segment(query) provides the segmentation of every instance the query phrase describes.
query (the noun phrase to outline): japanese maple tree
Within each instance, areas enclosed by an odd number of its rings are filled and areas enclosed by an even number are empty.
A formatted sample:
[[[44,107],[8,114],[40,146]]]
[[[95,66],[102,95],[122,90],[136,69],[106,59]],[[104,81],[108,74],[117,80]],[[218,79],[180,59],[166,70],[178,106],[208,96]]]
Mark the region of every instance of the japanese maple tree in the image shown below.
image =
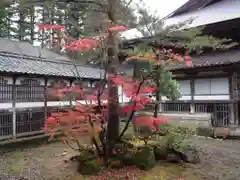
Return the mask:
[[[110,137],[102,133],[108,133],[113,130],[109,124],[113,121],[112,116],[106,116],[107,112],[114,113],[114,117],[119,118],[119,109],[116,109],[115,105],[118,104],[118,97],[115,92],[118,86],[121,86],[125,95],[130,102],[122,106],[121,110],[126,113],[130,113],[123,130],[120,134],[115,132],[118,136],[113,138],[119,140],[123,136],[127,129],[136,112],[142,109],[147,103],[152,102],[151,98],[146,96],[147,93],[153,93],[157,90],[153,87],[149,86],[149,83],[154,75],[154,71],[150,72],[138,80],[133,80],[133,79],[118,75],[115,73],[117,66],[110,65],[105,69],[105,73],[107,73],[107,79],[102,80],[98,89],[90,95],[86,95],[81,87],[71,87],[57,90],[56,94],[63,96],[70,92],[77,92],[84,100],[84,104],[78,101],[73,99],[75,103],[75,108],[72,110],[67,110],[64,112],[52,114],[45,122],[44,131],[53,136],[59,133],[63,134],[63,140],[68,143],[68,141],[75,141],[78,145],[79,150],[83,148],[78,141],[80,137],[86,134],[90,135],[91,141],[95,146],[100,156],[104,154],[104,149],[100,149],[106,146],[104,143],[105,136]],[[114,34],[123,31],[130,29],[124,26],[110,26],[105,33],[98,35],[100,36],[82,38],[78,40],[74,40],[69,43],[64,42],[64,48],[73,51],[78,51],[82,52],[98,49],[103,42],[111,45],[117,42],[112,42]],[[157,48],[157,52],[163,56],[168,58],[168,61],[164,61],[165,65],[167,63],[181,62],[185,60],[186,63],[189,63],[190,59],[189,57],[185,58],[164,49],[159,51]],[[157,118],[156,119],[146,116],[138,120],[136,116],[134,123],[134,127],[138,124],[147,126],[151,128],[164,122]],[[155,53],[151,57],[137,56],[130,57],[125,60],[130,61],[133,59],[153,61],[157,68],[163,62]],[[62,32],[64,27],[57,25],[45,25],[39,24],[39,30],[47,30],[49,29]],[[108,88],[105,88],[106,80],[108,81]],[[107,104],[103,104],[103,100],[107,100]],[[113,56],[113,51],[108,53]],[[101,131],[102,135],[98,136]],[[145,123],[142,123],[144,118]]]

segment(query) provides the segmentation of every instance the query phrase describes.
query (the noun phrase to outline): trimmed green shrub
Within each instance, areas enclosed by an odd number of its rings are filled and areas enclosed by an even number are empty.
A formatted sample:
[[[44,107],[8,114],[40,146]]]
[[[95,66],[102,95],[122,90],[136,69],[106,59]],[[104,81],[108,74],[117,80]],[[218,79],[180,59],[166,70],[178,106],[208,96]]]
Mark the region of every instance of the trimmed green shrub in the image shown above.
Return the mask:
[[[153,168],[156,163],[155,155],[154,152],[153,148],[149,147],[145,147],[141,148],[136,154],[135,157],[135,163],[136,167],[137,167],[142,170],[148,170],[152,168]]]
[[[187,138],[192,135],[193,135],[193,133],[191,129],[183,127],[172,127],[170,126],[165,129],[165,136],[161,136],[157,138],[159,143],[159,146],[163,148],[166,148],[168,151],[177,150],[184,141]]]

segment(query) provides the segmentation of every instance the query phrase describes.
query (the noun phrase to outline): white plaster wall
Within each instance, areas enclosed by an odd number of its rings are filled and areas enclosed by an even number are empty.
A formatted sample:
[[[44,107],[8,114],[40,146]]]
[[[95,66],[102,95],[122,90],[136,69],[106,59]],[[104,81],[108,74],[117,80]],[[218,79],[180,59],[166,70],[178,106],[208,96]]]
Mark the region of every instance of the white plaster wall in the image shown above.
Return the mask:
[[[44,107],[44,102],[17,102],[16,104],[16,108],[29,108],[40,107]],[[50,106],[69,106],[70,104],[70,102],[68,101],[48,101],[47,104],[48,108]],[[3,103],[5,104],[12,104],[10,103]],[[1,107],[1,102],[0,104],[0,109]],[[7,105],[9,106],[11,105]]]
[[[183,81],[178,81],[179,86],[179,90],[180,92],[183,96],[186,95],[190,95],[191,94],[190,81],[191,80],[181,80]]]
[[[4,78],[2,79],[7,80],[7,84],[13,84],[13,80],[12,77],[2,76],[0,76],[0,78]]]
[[[191,96],[189,95],[185,95],[181,96],[178,100],[187,101],[187,100],[191,100]],[[170,101],[167,97],[163,96],[162,99],[162,101]],[[155,98],[154,97],[154,99],[155,99]]]
[[[240,0],[225,0],[196,11],[192,12],[185,13],[171,18],[166,19],[164,22],[164,27],[168,26],[175,25],[179,23],[182,23],[189,20],[189,19],[194,18],[194,19],[191,24],[189,24],[182,28],[188,28],[200,26],[229,20],[233,19],[240,18]]]
[[[70,105],[70,101],[48,101],[47,104],[47,106],[61,106],[59,107],[64,106],[69,106]]]
[[[44,107],[44,102],[19,102],[17,103],[16,104],[16,108],[25,108],[40,107]]]
[[[118,86],[118,91],[119,103],[125,103],[130,102],[130,100],[124,93],[121,86]]]
[[[0,103],[0,109],[11,109],[12,107],[12,103]]]
[[[230,100],[230,96],[228,95],[195,95],[194,98],[194,100]]]

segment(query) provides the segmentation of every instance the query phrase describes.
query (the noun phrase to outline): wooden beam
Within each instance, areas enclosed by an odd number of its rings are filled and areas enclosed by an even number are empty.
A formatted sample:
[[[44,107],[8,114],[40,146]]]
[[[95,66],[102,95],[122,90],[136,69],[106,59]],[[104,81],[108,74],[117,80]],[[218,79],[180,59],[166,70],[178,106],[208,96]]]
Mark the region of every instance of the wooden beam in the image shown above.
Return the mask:
[[[16,78],[18,77],[14,76],[13,77],[12,92],[12,114],[13,112],[12,119],[12,134],[14,140],[16,137],[16,125],[17,127],[16,120]]]
[[[46,77],[44,80],[44,109],[45,119],[47,119],[48,110],[47,105],[47,83],[48,81]]]

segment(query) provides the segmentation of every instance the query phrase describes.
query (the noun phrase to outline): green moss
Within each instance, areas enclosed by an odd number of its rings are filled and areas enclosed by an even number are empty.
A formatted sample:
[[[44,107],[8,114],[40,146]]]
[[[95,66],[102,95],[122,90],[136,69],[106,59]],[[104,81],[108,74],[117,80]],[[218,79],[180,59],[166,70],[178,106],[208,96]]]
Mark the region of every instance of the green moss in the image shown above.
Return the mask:
[[[86,151],[82,151],[81,153],[77,158],[77,160],[81,163],[79,164],[84,164],[88,161],[89,161],[93,160],[97,158],[95,154],[94,156],[94,154],[90,152],[85,150]]]
[[[79,164],[79,169],[78,167],[79,172],[83,175],[94,175],[98,174],[101,169],[101,164],[96,160],[89,160],[91,161],[87,161],[83,164]]]

